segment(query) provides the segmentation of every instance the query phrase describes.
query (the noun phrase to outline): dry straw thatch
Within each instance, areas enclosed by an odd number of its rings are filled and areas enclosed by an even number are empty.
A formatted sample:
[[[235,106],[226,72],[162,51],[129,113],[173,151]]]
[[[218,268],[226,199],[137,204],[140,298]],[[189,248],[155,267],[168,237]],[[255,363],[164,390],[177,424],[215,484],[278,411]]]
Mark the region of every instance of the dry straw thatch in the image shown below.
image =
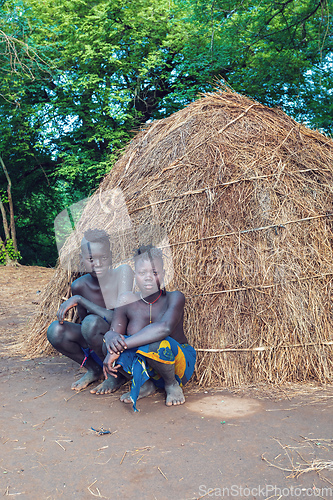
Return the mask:
[[[173,254],[175,275],[170,288],[182,290],[186,296],[186,330],[191,343],[199,350],[195,379],[204,385],[234,385],[265,380],[271,382],[300,381],[311,379],[326,382],[332,378],[332,330],[331,291],[333,274],[332,261],[333,141],[318,132],[310,130],[291,119],[280,110],[271,109],[231,91],[219,91],[205,96],[169,117],[155,122],[137,134],[113,169],[100,186],[100,193],[118,187],[122,189],[133,226],[159,221],[167,229]],[[40,309],[24,342],[26,354],[36,355],[48,349],[44,331],[54,316],[62,297],[68,297],[71,276],[59,267],[43,298]],[[106,222],[95,220],[91,210],[83,215],[95,227],[107,226]]]

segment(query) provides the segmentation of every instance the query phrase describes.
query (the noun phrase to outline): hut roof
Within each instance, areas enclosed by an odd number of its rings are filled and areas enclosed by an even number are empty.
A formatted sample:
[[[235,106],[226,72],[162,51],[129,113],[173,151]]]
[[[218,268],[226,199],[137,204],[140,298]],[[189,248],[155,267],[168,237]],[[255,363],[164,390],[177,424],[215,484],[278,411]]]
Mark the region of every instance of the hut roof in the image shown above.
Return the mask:
[[[312,131],[296,122],[278,109],[272,109],[231,91],[218,91],[207,95],[167,118],[154,122],[135,136],[122,156],[100,186],[99,194],[115,188],[122,190],[133,226],[140,226],[151,222],[161,224],[168,233],[173,255],[174,277],[171,287],[183,291],[186,296],[186,327],[190,341],[199,350],[195,378],[204,385],[221,384],[231,385],[262,380],[273,382],[313,379],[326,382],[332,375],[332,317],[330,300],[332,277],[332,205],[333,141],[316,131]],[[59,267],[44,295],[40,310],[32,323],[29,335],[25,339],[25,352],[29,355],[36,355],[49,350],[45,336],[46,327],[54,317],[62,298],[68,296],[71,273]],[[82,214],[82,222],[108,229],[107,216],[104,221],[96,220],[91,212]]]

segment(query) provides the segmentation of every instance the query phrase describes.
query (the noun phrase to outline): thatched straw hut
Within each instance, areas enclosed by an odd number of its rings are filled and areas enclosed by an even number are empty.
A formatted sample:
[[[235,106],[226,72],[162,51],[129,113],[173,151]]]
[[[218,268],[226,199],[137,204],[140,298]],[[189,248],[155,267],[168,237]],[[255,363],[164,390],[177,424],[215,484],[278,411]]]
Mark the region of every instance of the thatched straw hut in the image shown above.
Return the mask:
[[[328,382],[332,376],[333,319],[331,310],[332,262],[333,141],[316,131],[312,131],[292,120],[280,110],[271,109],[231,91],[218,91],[205,96],[169,117],[155,122],[137,134],[113,169],[100,185],[100,192],[117,187],[122,189],[133,226],[158,221],[167,229],[172,250],[175,272],[170,288],[183,290],[187,298],[186,311],[186,329],[191,342],[199,351],[195,378],[203,385],[231,385],[261,381],[273,382],[313,380]],[[44,294],[40,309],[24,342],[26,354],[35,355],[48,350],[45,331],[63,297],[68,297],[71,276],[59,267]],[[89,213],[97,227],[102,225]]]

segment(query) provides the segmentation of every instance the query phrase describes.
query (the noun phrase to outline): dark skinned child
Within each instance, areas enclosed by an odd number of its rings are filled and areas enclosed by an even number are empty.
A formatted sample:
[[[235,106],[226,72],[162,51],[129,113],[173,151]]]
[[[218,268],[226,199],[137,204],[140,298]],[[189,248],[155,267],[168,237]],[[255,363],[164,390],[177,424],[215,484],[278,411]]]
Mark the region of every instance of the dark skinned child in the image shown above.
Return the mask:
[[[104,339],[106,356],[104,360],[104,375],[109,378],[113,376],[119,385],[128,378],[132,378],[131,391],[121,396],[121,401],[128,403],[132,402],[136,411],[136,400],[155,392],[157,387],[164,388],[166,395],[166,405],[170,406],[183,404],[185,400],[182,387],[189,379],[193,373],[196,356],[195,350],[189,345],[183,329],[183,324],[185,297],[180,291],[166,292],[163,284],[165,272],[163,266],[163,259],[161,250],[153,247],[146,247],[139,249],[135,258],[135,280],[139,289],[139,293],[127,293],[120,298],[120,306],[115,309],[110,330],[105,334]]]
[[[109,237],[105,231],[94,229],[85,232],[81,244],[81,258],[87,273],[74,281],[71,286],[72,296],[61,305],[57,314],[57,320],[50,325],[47,332],[47,337],[49,341],[58,351],[87,369],[86,373],[78,380],[72,384],[72,389],[81,390],[102,377],[104,355],[102,351],[103,336],[110,328],[113,316],[113,311],[117,304],[118,297],[125,292],[132,290],[133,280],[133,273],[129,265],[122,265],[112,270],[112,260]],[[66,312],[76,306],[81,324],[69,322],[64,320]],[[99,394],[104,389],[99,386],[90,392]]]

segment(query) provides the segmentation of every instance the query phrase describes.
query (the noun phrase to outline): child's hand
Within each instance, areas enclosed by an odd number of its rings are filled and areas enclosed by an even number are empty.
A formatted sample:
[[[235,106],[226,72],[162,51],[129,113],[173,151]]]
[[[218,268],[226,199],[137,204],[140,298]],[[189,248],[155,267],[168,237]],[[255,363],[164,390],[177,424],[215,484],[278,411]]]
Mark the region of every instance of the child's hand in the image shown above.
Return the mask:
[[[104,360],[103,365],[103,371],[105,378],[108,378],[108,374],[114,377],[117,377],[118,368],[122,365],[114,365],[114,362],[119,358],[120,354],[117,354],[108,352],[108,353]]]
[[[108,352],[112,352],[116,354],[121,354],[127,347],[124,336],[112,330],[109,331],[105,333],[104,339]]]
[[[79,302],[81,297],[78,295],[74,295],[76,296],[71,297],[62,304],[61,305],[57,313],[57,318],[60,324],[63,324],[65,315],[66,315],[67,311],[74,307],[78,305]]]

